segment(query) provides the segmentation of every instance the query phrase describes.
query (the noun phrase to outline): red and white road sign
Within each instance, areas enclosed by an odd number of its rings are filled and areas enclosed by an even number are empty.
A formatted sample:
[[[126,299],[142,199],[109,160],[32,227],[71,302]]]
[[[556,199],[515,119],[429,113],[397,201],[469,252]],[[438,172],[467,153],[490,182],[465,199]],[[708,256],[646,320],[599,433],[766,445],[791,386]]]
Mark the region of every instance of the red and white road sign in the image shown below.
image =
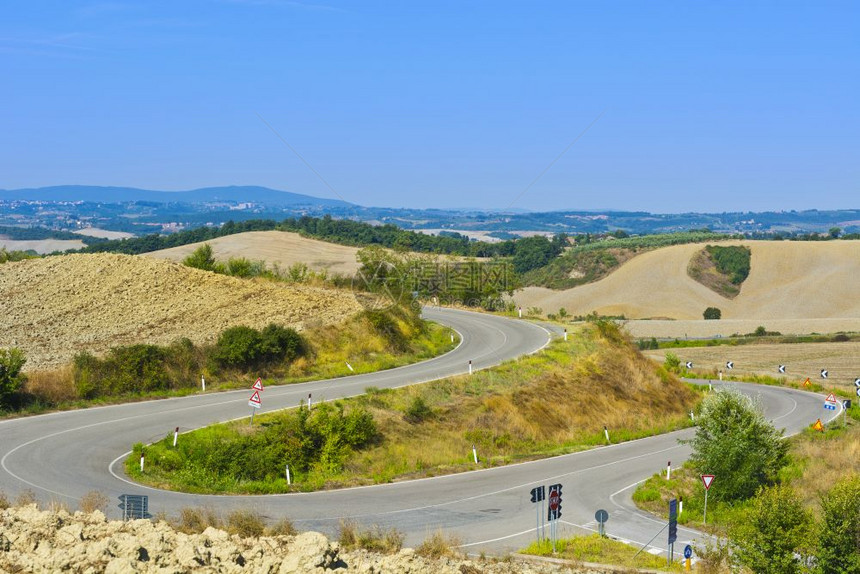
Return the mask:
[[[825,400],[825,402],[837,403],[838,402],[834,394],[832,393],[830,393]]]
[[[715,477],[715,475],[702,475],[701,478],[704,484],[706,490],[710,490],[709,489]]]
[[[264,391],[262,383],[261,378],[257,378],[257,379],[252,387],[252,389],[259,391]]]
[[[261,399],[258,390],[255,390],[248,402],[249,406],[257,409],[261,408]]]

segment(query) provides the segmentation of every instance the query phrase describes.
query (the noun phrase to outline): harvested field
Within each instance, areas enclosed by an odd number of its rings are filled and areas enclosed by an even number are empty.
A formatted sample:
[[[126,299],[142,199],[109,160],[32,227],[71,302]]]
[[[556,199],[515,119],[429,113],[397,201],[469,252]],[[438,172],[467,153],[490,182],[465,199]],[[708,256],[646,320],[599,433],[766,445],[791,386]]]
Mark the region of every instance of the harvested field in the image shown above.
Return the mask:
[[[61,240],[55,239],[33,240],[13,240],[4,238],[0,235],[0,248],[4,248],[10,251],[27,251],[32,250],[38,253],[42,254],[83,248],[85,245],[82,240]]]
[[[860,319],[860,298],[855,295],[855,280],[860,274],[860,241],[843,240],[823,242],[753,241],[736,241],[723,244],[749,246],[752,252],[751,273],[734,300],[726,299],[689,277],[687,267],[692,257],[702,248],[703,244],[678,245],[647,252],[633,258],[601,281],[563,291],[532,287],[524,289],[515,295],[515,301],[524,307],[540,307],[546,312],[556,312],[561,306],[573,315],[585,315],[594,311],[604,315],[625,316],[632,319],[661,318],[691,320],[700,319],[707,306],[721,309],[723,319],[766,321],[768,328],[782,330],[770,325],[773,320],[842,319]]]
[[[352,275],[360,268],[355,258],[359,248],[344,246],[308,238],[295,233],[278,231],[260,231],[236,234],[218,238],[205,242],[211,244],[216,260],[225,261],[231,257],[244,257],[251,260],[264,260],[268,265],[276,264],[284,269],[296,263],[305,263],[312,269],[318,271],[324,270],[334,273]],[[147,253],[147,256],[175,261],[181,261],[204,243],[195,243],[178,247]]]
[[[725,369],[725,363],[730,360],[734,362],[733,375],[761,374],[776,378],[785,377],[788,381],[802,382],[808,377],[814,382],[828,389],[840,389],[854,393],[854,381],[860,374],[860,342],[839,342],[832,343],[752,344],[737,346],[726,346],[668,349],[642,351],[647,356],[662,363],[667,352],[675,353],[683,362],[692,360],[695,369]],[[786,375],[780,375],[777,367],[781,364],[787,365]],[[829,373],[826,381],[820,377],[820,369],[827,369]]]
[[[264,281],[244,280],[189,268],[177,263],[143,257],[109,254],[77,254],[0,264],[0,299],[4,307],[0,319],[0,347],[18,347],[27,354],[27,371],[57,367],[68,362],[77,352],[85,350],[97,354],[107,351],[112,346],[140,343],[167,344],[182,336],[196,343],[212,342],[223,329],[240,324],[258,328],[274,322],[301,329],[309,322],[326,324],[338,322],[362,309],[350,292]]]
[[[133,233],[114,231],[91,227],[87,227],[73,232],[80,235],[92,237],[101,238],[112,240],[135,237]]]
[[[824,334],[843,332],[860,332],[860,318],[830,318],[826,319],[773,319],[761,320],[757,319],[743,320],[738,319],[708,320],[635,320],[623,321],[625,331],[635,338],[712,338],[716,336],[728,337],[737,334],[742,335],[754,332],[757,327],[764,326],[769,331],[776,331],[786,335],[795,335],[815,333]]]

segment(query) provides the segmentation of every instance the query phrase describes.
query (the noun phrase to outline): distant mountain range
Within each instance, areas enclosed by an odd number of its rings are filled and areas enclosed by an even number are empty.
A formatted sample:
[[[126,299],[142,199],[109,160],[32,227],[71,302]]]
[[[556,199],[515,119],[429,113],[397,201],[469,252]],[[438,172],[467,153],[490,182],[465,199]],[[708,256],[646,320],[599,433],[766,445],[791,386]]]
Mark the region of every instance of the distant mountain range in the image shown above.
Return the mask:
[[[119,203],[139,201],[162,203],[214,203],[218,202],[241,203],[259,203],[274,206],[348,207],[354,205],[344,201],[321,198],[256,186],[233,186],[213,187],[182,191],[159,191],[127,187],[69,185],[37,188],[6,190],[0,190],[0,199],[57,202],[68,202]]]

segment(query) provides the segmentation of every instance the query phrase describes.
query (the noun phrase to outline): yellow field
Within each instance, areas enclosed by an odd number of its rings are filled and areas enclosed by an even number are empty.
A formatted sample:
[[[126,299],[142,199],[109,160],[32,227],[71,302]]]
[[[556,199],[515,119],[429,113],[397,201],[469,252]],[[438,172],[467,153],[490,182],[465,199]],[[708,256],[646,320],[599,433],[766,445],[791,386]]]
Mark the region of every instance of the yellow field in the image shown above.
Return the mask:
[[[268,265],[277,264],[283,269],[300,262],[317,271],[326,270],[333,273],[352,275],[358,270],[356,255],[358,248],[339,245],[303,237],[296,233],[277,231],[259,231],[231,235],[207,241],[212,247],[217,260],[225,261],[231,257],[244,257],[251,260],[264,260]],[[204,243],[196,243],[145,254],[148,256],[176,261],[181,261]]]
[[[4,248],[9,251],[27,251],[32,250],[38,253],[43,254],[51,253],[57,251],[64,251],[72,249],[80,249],[86,246],[82,240],[60,240],[56,239],[34,240],[13,240],[0,237],[0,248]]]
[[[546,312],[555,312],[562,306],[573,315],[585,315],[594,311],[606,315],[623,315],[632,319],[662,318],[666,319],[701,320],[704,309],[711,306],[721,309],[723,319],[748,320],[771,327],[770,320],[854,319],[860,329],[860,299],[857,295],[857,279],[860,275],[860,241],[799,242],[777,241],[744,241],[727,243],[748,245],[752,251],[751,272],[734,301],[726,299],[687,276],[688,262],[704,244],[671,246],[637,255],[601,281],[563,291],[531,287],[518,292],[514,298],[523,307],[538,306]]]
[[[828,389],[840,389],[854,393],[854,380],[860,376],[860,342],[841,342],[835,343],[759,344],[746,345],[652,350],[643,352],[646,356],[662,362],[667,351],[676,354],[682,362],[692,361],[695,369],[721,369],[726,373],[730,372],[725,368],[726,361],[734,361],[733,375],[760,374],[776,378],[785,377],[788,381],[803,382],[808,376],[811,381]],[[786,375],[780,375],[777,367],[781,364],[787,365]],[[820,377],[820,370],[826,368],[829,372],[826,380]]]

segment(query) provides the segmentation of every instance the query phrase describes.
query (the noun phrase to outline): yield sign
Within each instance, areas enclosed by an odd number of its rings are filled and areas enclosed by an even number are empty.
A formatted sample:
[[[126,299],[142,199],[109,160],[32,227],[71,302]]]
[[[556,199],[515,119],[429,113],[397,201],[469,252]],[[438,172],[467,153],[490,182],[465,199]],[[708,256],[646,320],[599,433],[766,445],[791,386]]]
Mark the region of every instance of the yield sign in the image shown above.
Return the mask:
[[[701,478],[704,484],[706,490],[710,490],[709,489],[715,477],[715,475],[702,475]]]
[[[261,399],[258,390],[255,390],[248,402],[249,406],[257,409],[261,408]]]
[[[252,389],[256,390],[257,391],[262,391],[263,389],[261,378],[257,378],[257,379],[252,387]]]

